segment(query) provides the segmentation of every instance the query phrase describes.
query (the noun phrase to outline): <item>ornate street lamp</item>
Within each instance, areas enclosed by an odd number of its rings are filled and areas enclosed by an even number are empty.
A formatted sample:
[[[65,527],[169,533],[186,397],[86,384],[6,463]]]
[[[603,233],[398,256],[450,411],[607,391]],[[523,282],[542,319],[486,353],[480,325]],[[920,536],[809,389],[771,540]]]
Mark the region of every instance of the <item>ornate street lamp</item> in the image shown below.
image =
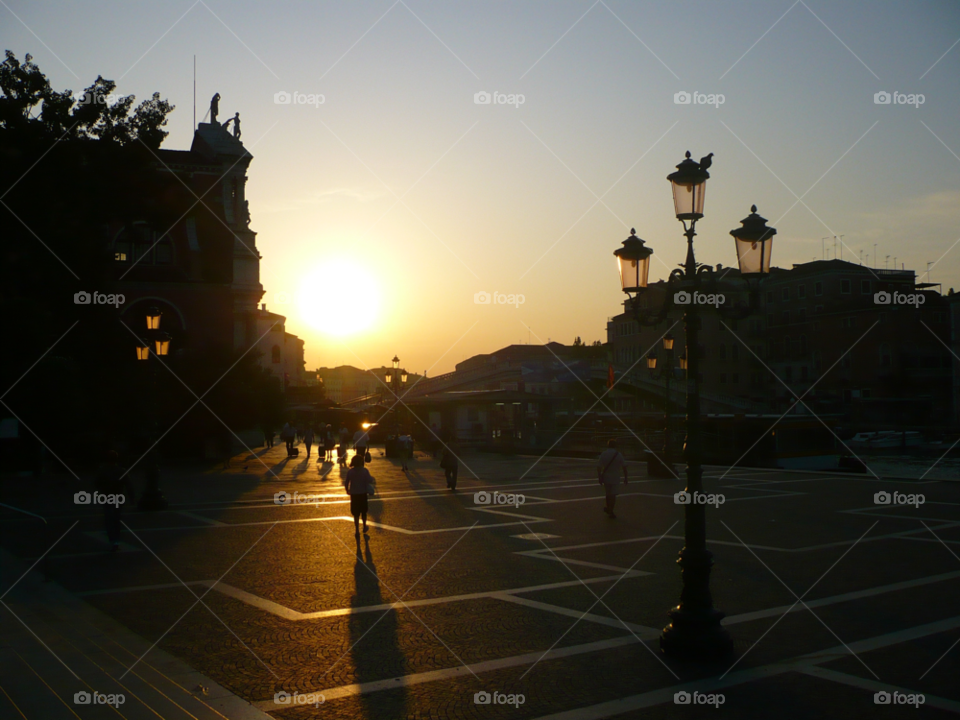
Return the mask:
[[[673,310],[676,294],[683,290],[688,298],[707,288],[714,289],[717,283],[711,267],[696,263],[694,249],[695,223],[703,217],[705,190],[712,153],[697,163],[687,151],[685,158],[669,176],[677,219],[681,221],[687,241],[686,257],[681,269],[672,270],[666,283],[662,306],[658,310],[644,309],[637,300],[646,287],[649,258],[653,251],[633,234],[614,253],[620,262],[621,288],[631,298],[626,304],[640,325],[658,325]],[[660,639],[660,650],[671,657],[711,660],[730,654],[733,642],[721,623],[724,614],[714,608],[710,588],[710,575],[713,555],[706,548],[706,524],[705,505],[694,502],[684,505],[685,542],[678,559],[683,586],[679,604],[670,611],[671,623],[663,629]],[[695,301],[682,305],[686,348],[678,360],[688,379],[686,436],[684,446],[686,466],[687,492],[695,497],[703,493],[701,454],[699,347],[700,309]],[[769,272],[774,229],[767,226],[754,207],[752,213],[732,234],[736,241],[741,274],[747,282],[749,305],[717,308],[717,312],[730,319],[745,317],[759,308],[759,279]],[[673,373],[673,336],[666,336],[662,340],[667,359],[665,371]],[[665,444],[669,450],[669,398],[668,394]]]
[[[155,352],[158,357],[168,356],[171,337],[168,333],[160,333],[155,340]]]
[[[652,371],[656,370],[657,363],[657,359],[656,355],[651,354],[646,357],[647,368]]]
[[[155,306],[151,306],[147,311],[146,320],[148,330],[158,330],[162,314],[160,310]]]
[[[150,352],[150,348],[149,344],[146,340],[138,340],[136,348],[137,355],[137,359],[141,361],[145,361],[149,359]]]
[[[751,208],[751,214],[741,221],[741,227],[730,231],[731,235],[735,238],[737,254],[741,275],[747,278],[756,278],[769,273],[773,241],[773,237],[777,232],[775,228],[771,228],[766,225],[766,219],[757,214],[757,208],[754,204]]]
[[[643,240],[636,237],[635,230],[631,228],[631,236],[622,242],[623,247],[616,250],[614,254],[617,258],[621,280],[622,290],[627,293],[632,292],[638,292],[647,287],[649,267],[649,260],[654,251],[645,246]]]
[[[692,160],[689,150],[683,161],[676,166],[677,170],[666,178],[671,182],[676,216],[680,220],[684,221],[688,220],[695,221],[703,217],[703,210],[706,182],[710,175],[700,164]]]

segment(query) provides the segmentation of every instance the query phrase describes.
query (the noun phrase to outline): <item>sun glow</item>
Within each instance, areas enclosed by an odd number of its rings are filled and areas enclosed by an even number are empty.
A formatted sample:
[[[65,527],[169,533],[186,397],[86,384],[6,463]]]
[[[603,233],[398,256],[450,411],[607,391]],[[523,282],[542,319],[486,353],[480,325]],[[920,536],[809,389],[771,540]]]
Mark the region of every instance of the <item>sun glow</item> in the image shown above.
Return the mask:
[[[305,276],[297,298],[298,309],[303,320],[312,327],[324,333],[335,336],[346,336],[369,328],[376,318],[380,297],[378,284],[372,275],[359,264],[345,259],[332,259],[324,262]]]

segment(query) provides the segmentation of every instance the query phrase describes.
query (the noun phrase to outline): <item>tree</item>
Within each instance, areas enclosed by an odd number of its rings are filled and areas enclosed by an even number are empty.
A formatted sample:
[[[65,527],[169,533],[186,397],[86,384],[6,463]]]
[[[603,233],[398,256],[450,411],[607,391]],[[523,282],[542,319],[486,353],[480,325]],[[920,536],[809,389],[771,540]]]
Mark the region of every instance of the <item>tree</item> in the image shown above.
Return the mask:
[[[99,77],[76,99],[72,90],[55,91],[28,53],[21,64],[12,51],[6,50],[6,58],[0,66],[0,130],[10,130],[39,139],[91,139],[111,141],[121,145],[139,141],[152,149],[158,149],[169,132],[162,129],[167,123],[167,115],[175,108],[157,94],[139,104],[131,116],[135,95],[115,96],[116,82]]]

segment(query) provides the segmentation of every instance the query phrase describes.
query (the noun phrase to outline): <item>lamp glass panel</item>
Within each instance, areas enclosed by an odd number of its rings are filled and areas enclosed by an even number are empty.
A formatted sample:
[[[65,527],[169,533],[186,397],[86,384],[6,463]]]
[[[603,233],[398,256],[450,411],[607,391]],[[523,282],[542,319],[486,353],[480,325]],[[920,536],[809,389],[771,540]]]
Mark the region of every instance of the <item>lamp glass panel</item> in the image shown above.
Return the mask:
[[[675,213],[678,218],[689,218],[695,216],[702,216],[704,201],[706,181],[697,184],[672,182],[672,186],[675,206]]]
[[[769,273],[773,239],[754,242],[737,238],[736,243],[739,266],[741,274],[764,274]]]

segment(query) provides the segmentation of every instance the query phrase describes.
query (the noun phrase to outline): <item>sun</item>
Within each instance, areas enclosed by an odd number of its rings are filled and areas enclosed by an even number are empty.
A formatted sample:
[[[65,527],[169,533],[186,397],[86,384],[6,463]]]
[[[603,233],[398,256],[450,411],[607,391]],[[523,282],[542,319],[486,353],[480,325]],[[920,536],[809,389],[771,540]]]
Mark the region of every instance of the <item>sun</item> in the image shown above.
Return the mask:
[[[323,262],[304,277],[297,298],[297,306],[302,319],[310,326],[326,334],[339,337],[345,336],[368,329],[376,318],[380,297],[378,284],[371,273],[358,263],[345,259],[331,259]]]

